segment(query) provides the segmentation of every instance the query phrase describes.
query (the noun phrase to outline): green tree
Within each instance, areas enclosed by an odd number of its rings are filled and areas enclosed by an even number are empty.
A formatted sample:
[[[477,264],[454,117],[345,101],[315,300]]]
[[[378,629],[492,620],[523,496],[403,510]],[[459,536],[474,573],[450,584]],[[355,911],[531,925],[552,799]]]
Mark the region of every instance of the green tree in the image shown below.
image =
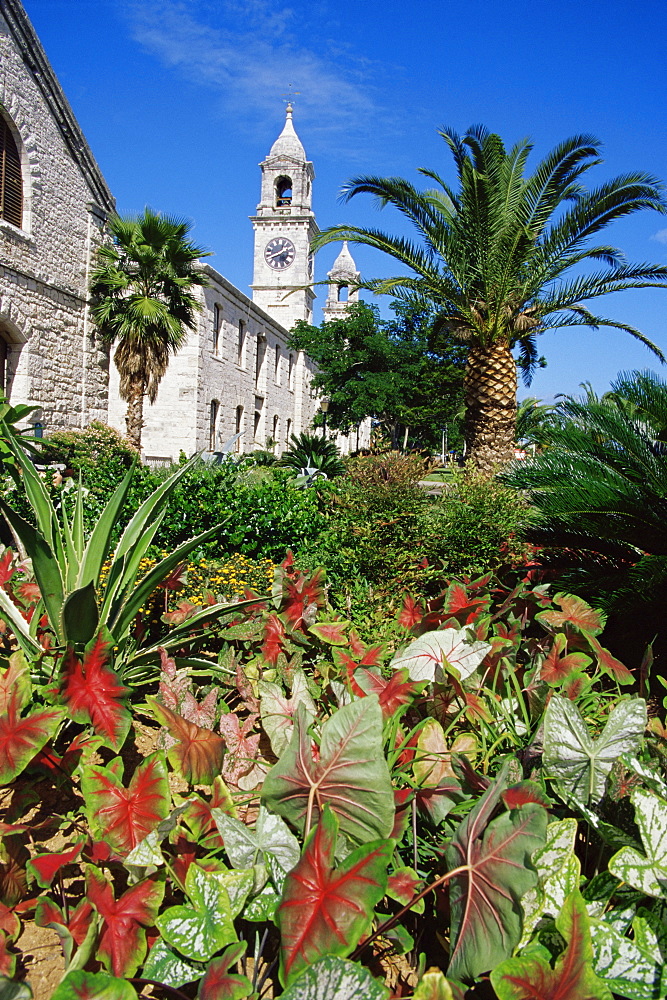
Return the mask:
[[[129,442],[139,450],[141,446],[144,395],[155,402],[159,384],[167,369],[170,355],[183,346],[187,329],[194,329],[194,319],[198,304],[192,292],[193,287],[207,285],[207,278],[197,266],[198,257],[209,256],[188,239],[190,223],[152,212],[148,207],[140,218],[113,217],[108,223],[112,240],[99,248],[90,286],[94,317],[107,344],[116,344],[115,362],[120,374],[120,395],[128,404],[126,422]]]
[[[621,175],[589,191],[582,185],[582,176],[600,161],[600,143],[588,135],[576,136],[559,144],[528,177],[524,175],[531,144],[524,139],[507,152],[501,138],[476,125],[461,138],[450,128],[440,132],[454,159],[459,181],[456,190],[433,170],[419,170],[437,186],[421,192],[403,178],[367,176],[352,179],[343,191],[346,200],[365,192],[375,196],[381,208],[391,204],[416,227],[417,240],[390,235],[378,230],[341,225],[325,230],[312,244],[317,249],[339,239],[364,244],[387,253],[408,270],[404,275],[362,282],[371,291],[411,299],[417,297],[433,304],[438,314],[434,332],[456,337],[467,346],[465,436],[470,459],[483,472],[512,458],[515,432],[517,348],[518,362],[527,384],[539,359],[536,337],[547,330],[580,325],[620,329],[639,339],[664,361],[661,351],[633,326],[593,313],[584,303],[612,292],[635,287],[666,287],[666,266],[626,263],[618,249],[597,243],[597,234],[615,220],[645,208],[666,212],[662,186],[652,176],[637,172]]]
[[[411,303],[397,302],[392,305],[396,317],[389,321],[381,320],[377,309],[361,302],[351,305],[344,316],[315,327],[299,321],[290,335],[290,344],[295,349],[304,351],[317,362],[318,370],[312,385],[330,400],[326,423],[332,428],[346,431],[369,417],[382,424],[396,447],[399,442],[401,427],[411,430],[414,439],[424,446],[439,447],[442,428],[450,428],[450,439],[457,436],[457,416],[462,404],[462,388],[466,354],[465,347],[452,339],[440,338],[438,351],[431,348],[434,311],[427,302],[416,306]]]

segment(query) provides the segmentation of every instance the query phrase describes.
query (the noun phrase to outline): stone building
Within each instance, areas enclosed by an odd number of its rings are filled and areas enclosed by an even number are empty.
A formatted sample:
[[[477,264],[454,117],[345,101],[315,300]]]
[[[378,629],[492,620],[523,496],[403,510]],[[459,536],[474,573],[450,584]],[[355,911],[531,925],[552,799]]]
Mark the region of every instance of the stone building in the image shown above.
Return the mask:
[[[20,1],[0,0],[0,380],[10,400],[40,405],[39,421],[47,433],[63,428],[84,426],[98,418],[124,431],[126,404],[119,398],[117,370],[100,343],[90,314],[86,291],[95,250],[104,235],[104,223],[115,203]],[[178,458],[179,453],[220,451],[226,444],[243,452],[266,446],[282,452],[292,434],[309,428],[319,405],[311,390],[312,360],[287,348],[287,332],[297,319],[312,320],[314,267],[309,242],[318,231],[312,207],[314,169],[295,130],[289,105],[283,130],[261,165],[260,201],[252,218],[255,240],[252,299],[206,264],[209,287],[197,290],[202,308],[182,350],[172,358],[154,404],[145,403],[142,442],[146,458],[157,463]],[[341,301],[341,273],[352,282],[357,271],[346,246],[333,267],[330,300]]]

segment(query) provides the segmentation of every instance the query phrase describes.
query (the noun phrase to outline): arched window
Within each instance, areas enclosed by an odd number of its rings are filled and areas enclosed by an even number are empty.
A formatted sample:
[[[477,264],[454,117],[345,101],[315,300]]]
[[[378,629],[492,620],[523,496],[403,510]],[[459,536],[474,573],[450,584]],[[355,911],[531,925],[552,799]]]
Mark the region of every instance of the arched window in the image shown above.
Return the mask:
[[[23,210],[23,190],[20,154],[13,134],[6,120],[0,114],[0,218],[10,223],[18,228],[22,228]]]
[[[243,320],[239,320],[238,327],[237,361],[238,365],[243,368],[244,362],[246,326]]]
[[[7,395],[7,368],[8,344],[1,332],[0,333],[0,392]]]
[[[220,402],[215,399],[211,401],[210,408],[209,437],[209,451],[214,453],[217,449],[217,440],[218,426],[220,407]]]
[[[286,207],[291,205],[292,201],[292,180],[287,176],[281,176],[277,178],[275,186],[276,196],[276,207]]]
[[[222,307],[217,303],[214,307],[213,343],[213,353],[218,356],[220,352],[220,345],[222,325]]]
[[[349,288],[347,284],[339,284],[338,289],[337,300],[340,302],[347,302],[348,298]]]
[[[279,343],[275,348],[274,380],[275,384],[280,385],[280,369],[281,351]]]
[[[271,437],[272,437],[274,453],[279,454],[279,444],[280,424],[280,420],[279,415],[275,414],[273,418],[272,433]]]
[[[241,447],[244,413],[244,407],[240,404],[236,409],[235,429],[235,433],[240,436],[237,438],[235,447],[236,451],[241,451]]]
[[[294,360],[294,356],[290,353],[288,361],[288,389],[291,390],[293,389],[293,380]]]
[[[286,421],[286,430],[285,439],[288,448],[290,444],[291,431],[292,427],[292,421],[289,417]]]

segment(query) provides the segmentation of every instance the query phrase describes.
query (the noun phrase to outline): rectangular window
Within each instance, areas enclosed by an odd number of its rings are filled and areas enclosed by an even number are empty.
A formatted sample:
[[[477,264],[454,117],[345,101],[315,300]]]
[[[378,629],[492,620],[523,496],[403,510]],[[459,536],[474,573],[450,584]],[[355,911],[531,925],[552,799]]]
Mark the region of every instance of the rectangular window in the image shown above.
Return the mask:
[[[292,391],[293,389],[294,362],[294,356],[290,353],[288,361],[288,378],[287,385],[289,390]]]
[[[239,453],[242,449],[242,433],[243,429],[244,407],[240,405],[236,407],[235,429],[235,433],[238,435],[235,446],[235,450]]]
[[[213,345],[212,347],[214,355],[219,356],[221,349],[222,312],[222,307],[218,304],[214,305],[213,328]]]
[[[274,378],[275,385],[280,385],[280,373],[281,351],[280,346],[278,343],[275,348]]]
[[[238,327],[237,363],[240,367],[244,367],[245,355],[246,325],[243,320],[239,320]]]
[[[209,451],[214,453],[217,449],[217,439],[220,404],[218,400],[212,400],[210,406],[209,444]]]
[[[256,345],[255,374],[255,382],[256,386],[259,384],[261,376],[266,350],[266,340],[264,336],[258,333]]]

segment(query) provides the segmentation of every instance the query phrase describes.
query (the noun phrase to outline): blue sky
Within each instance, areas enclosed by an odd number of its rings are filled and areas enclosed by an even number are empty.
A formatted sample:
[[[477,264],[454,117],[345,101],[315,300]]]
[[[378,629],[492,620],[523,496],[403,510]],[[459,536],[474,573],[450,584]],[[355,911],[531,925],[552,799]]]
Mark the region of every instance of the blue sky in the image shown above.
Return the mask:
[[[501,134],[508,145],[527,135],[535,141],[534,163],[565,136],[588,131],[603,140],[605,162],[588,175],[592,184],[636,168],[667,180],[666,14],[663,0],[560,0],[358,0],[355,4],[319,0],[60,0],[22,0],[123,214],[142,210],[145,205],[194,220],[196,241],[216,253],[210,263],[244,291],[252,279],[252,215],[259,197],[259,164],[283,125],[285,96],[295,92],[295,126],[316,169],[314,205],[320,227],[346,222],[398,231],[402,224],[389,209],[379,213],[364,195],[344,206],[336,200],[342,184],[355,174],[403,175],[418,184],[417,166],[435,167],[453,180],[453,170],[437,128],[444,123],[460,131],[478,122]],[[549,366],[536,374],[530,393],[545,399],[559,392],[575,393],[583,380],[602,392],[620,369],[662,367],[645,348],[620,332],[589,332],[580,328],[546,335],[539,342]],[[667,353],[667,289],[632,291],[607,299],[606,315],[635,325]],[[606,236],[633,261],[667,262],[667,217],[647,212],[609,228]],[[351,248],[366,278],[393,272],[389,262],[367,248]],[[317,256],[316,277],[323,278],[337,252],[330,246]]]

